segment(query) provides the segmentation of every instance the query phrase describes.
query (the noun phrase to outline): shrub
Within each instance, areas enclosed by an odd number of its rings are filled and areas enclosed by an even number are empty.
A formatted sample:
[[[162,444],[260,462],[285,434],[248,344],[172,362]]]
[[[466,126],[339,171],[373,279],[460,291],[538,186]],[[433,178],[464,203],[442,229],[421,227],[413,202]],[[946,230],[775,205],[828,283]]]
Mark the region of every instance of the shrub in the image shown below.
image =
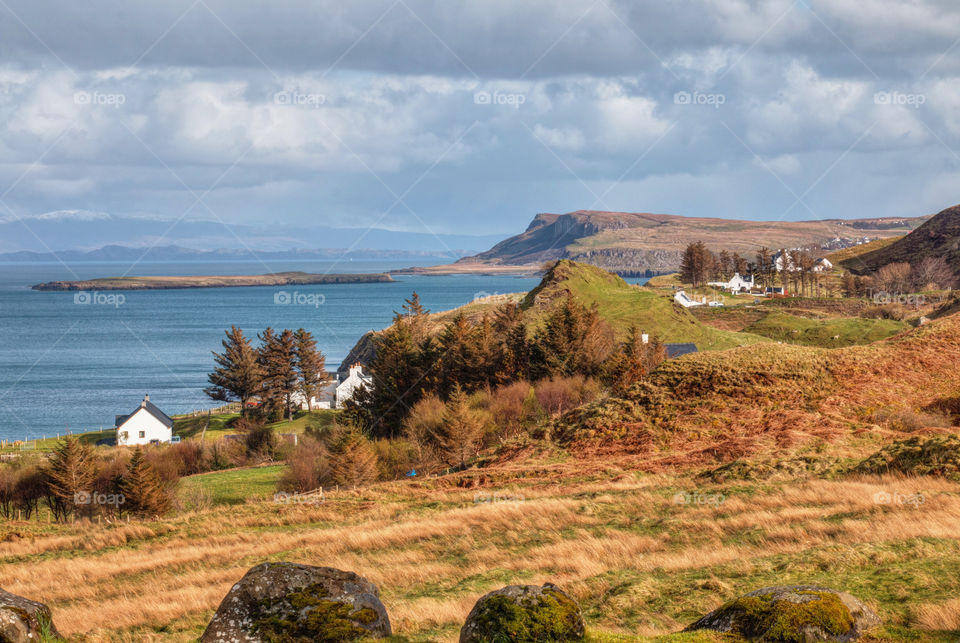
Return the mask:
[[[287,467],[278,485],[279,490],[300,493],[310,491],[329,484],[332,479],[329,454],[324,444],[318,440],[305,435],[287,459]]]
[[[333,482],[339,486],[352,487],[364,485],[376,481],[378,474],[378,468],[377,455],[369,440],[360,430],[353,427],[347,427],[338,430],[338,434],[330,448],[331,460],[331,472]]]
[[[418,448],[418,456],[422,459],[428,459],[435,446],[434,436],[438,434],[442,428],[445,405],[441,399],[435,394],[429,394],[417,402],[410,411],[404,421],[403,427],[404,435]]]
[[[403,439],[379,439],[372,442],[372,446],[377,455],[379,474],[380,479],[391,480],[402,478],[410,471],[423,466],[418,447],[412,441]]]

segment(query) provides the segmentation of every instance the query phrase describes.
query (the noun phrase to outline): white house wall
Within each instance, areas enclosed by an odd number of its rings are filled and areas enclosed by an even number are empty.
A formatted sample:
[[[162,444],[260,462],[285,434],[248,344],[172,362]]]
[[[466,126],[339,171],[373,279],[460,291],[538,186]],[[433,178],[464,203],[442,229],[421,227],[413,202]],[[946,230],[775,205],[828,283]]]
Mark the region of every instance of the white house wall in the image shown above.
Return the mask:
[[[117,437],[117,445],[132,446],[149,444],[153,439],[162,442],[170,442],[172,435],[172,429],[166,426],[146,409],[140,408],[132,415],[118,428]]]

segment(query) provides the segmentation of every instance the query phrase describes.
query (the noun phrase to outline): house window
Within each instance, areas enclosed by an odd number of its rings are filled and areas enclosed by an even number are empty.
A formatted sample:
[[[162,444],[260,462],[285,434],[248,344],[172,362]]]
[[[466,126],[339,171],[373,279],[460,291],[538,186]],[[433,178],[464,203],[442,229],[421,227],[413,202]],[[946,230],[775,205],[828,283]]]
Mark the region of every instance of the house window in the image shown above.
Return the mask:
[[[138,433],[138,437],[141,438],[145,438],[145,431],[139,431]]]

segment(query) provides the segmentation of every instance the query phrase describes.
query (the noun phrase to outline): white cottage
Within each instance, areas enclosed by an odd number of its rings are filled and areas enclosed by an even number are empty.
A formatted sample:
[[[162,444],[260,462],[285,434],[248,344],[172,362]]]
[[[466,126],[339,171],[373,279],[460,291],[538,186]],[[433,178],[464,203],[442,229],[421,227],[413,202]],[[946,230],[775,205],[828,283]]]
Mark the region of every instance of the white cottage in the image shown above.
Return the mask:
[[[117,446],[127,446],[144,445],[156,442],[170,443],[172,438],[174,422],[171,418],[150,402],[149,395],[145,395],[139,407],[128,415],[116,415]]]
[[[362,365],[357,363],[349,367],[349,374],[336,386],[335,401],[336,408],[342,408],[345,402],[352,399],[357,389],[362,386],[369,388],[372,386],[372,377],[363,374]]]

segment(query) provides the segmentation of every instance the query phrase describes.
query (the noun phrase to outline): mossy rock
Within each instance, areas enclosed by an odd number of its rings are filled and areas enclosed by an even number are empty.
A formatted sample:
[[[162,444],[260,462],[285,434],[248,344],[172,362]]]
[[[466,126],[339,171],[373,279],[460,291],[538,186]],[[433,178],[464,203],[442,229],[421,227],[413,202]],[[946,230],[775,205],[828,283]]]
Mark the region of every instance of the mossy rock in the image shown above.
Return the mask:
[[[864,631],[881,624],[879,617],[858,599],[846,593],[822,587],[796,585],[759,589],[729,602],[688,627],[685,631],[710,630],[735,634],[750,640],[791,643],[808,643],[816,641],[856,641]]]
[[[15,595],[0,589],[0,643],[35,643],[42,640],[60,640],[61,637],[53,624],[50,609],[44,604]]]
[[[201,638],[202,643],[334,643],[365,638],[381,638],[392,635],[390,623],[384,606],[380,601],[377,587],[357,574],[330,568],[288,563],[265,563],[252,568],[227,594]]]
[[[853,473],[880,475],[890,473],[899,473],[907,475],[934,475],[960,481],[960,435],[942,435],[927,438],[917,437],[892,443],[866,459],[853,469]]]
[[[460,633],[460,643],[513,643],[567,641],[581,641],[585,635],[585,627],[580,607],[571,597],[553,584],[547,583],[541,587],[513,585],[491,592],[480,598],[471,611]]]

